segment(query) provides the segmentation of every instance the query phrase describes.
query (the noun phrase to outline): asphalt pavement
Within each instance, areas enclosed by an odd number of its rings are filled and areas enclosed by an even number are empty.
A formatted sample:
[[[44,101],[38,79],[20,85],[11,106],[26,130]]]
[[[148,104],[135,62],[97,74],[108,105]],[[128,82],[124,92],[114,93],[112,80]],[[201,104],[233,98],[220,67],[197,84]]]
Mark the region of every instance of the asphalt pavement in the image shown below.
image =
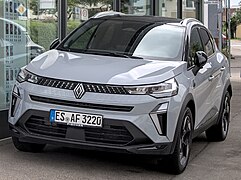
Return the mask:
[[[227,138],[224,142],[207,142],[204,133],[194,140],[192,148],[191,156],[188,167],[183,174],[176,176],[166,173],[165,168],[156,166],[156,161],[140,156],[127,155],[92,151],[88,151],[52,146],[48,146],[43,153],[26,153],[17,151],[9,138],[0,140],[0,180],[19,179],[30,180],[39,179],[64,180],[69,179],[97,180],[134,179],[142,180],[153,179],[163,180],[168,179],[185,179],[226,180],[241,179],[241,92],[241,80],[240,76],[241,64],[241,41],[232,41],[232,55],[236,58],[231,60],[231,65],[233,92],[233,96],[231,104],[231,120],[229,134]]]

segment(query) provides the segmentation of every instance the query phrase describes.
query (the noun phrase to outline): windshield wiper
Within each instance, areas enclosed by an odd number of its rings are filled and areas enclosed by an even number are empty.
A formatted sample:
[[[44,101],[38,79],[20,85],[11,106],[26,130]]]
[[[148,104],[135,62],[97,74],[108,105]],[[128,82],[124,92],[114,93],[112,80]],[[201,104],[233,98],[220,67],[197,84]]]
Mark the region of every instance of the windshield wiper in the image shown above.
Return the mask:
[[[116,52],[111,52],[99,50],[86,49],[85,48],[84,53],[87,53],[101,55],[111,56],[118,57],[128,58],[137,59],[144,59],[141,57],[135,56],[127,54],[120,53]]]
[[[141,57],[135,56],[127,54],[125,54],[114,52],[110,52],[108,53],[112,56],[119,57],[129,58],[136,59],[144,59]]]

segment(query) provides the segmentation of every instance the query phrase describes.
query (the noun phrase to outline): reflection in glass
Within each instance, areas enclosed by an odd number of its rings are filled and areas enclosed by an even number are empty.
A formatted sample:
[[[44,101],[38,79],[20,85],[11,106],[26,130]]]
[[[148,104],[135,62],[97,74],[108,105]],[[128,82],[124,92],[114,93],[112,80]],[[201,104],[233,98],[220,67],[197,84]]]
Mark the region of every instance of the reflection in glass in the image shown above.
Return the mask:
[[[196,7],[198,3],[196,0],[183,0],[183,15],[182,13],[183,18],[197,18],[196,15]]]
[[[157,15],[161,16],[166,17],[171,17],[176,18],[177,16],[177,0],[159,0],[159,14]]]
[[[121,0],[121,12],[128,14],[143,15],[150,15],[150,9],[151,5],[150,4],[150,0]]]
[[[13,0],[8,0],[4,1],[0,1],[0,70],[0,110],[8,108],[11,97],[11,90],[13,85],[15,81],[16,76],[20,68],[24,66],[28,63],[34,58],[44,52],[48,49],[49,45],[57,36],[57,18],[56,14],[57,10],[56,0],[48,0],[48,2],[52,1],[52,5],[50,7],[48,4],[44,7],[40,7],[40,5],[44,0],[27,1]]]
[[[69,33],[79,26],[80,24],[89,19],[89,18],[97,13],[107,11],[113,10],[113,0],[92,1],[81,0],[77,1],[75,1],[69,0],[67,1],[68,7],[68,16],[67,29],[67,33]]]

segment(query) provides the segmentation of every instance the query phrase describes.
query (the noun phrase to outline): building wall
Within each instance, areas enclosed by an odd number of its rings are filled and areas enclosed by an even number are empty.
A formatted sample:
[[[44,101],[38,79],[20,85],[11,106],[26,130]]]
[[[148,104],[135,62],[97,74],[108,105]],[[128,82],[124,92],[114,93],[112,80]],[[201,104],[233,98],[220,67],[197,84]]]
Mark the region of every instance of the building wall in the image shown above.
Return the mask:
[[[236,38],[240,38],[241,40],[241,25],[240,23],[237,27],[236,32]]]

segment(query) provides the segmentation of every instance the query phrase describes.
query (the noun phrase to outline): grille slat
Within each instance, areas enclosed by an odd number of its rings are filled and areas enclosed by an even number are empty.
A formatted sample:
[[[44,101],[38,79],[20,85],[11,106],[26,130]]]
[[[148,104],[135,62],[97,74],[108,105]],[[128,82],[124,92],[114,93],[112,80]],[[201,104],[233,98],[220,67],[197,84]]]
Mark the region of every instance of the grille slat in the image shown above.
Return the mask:
[[[117,140],[103,139],[96,138],[92,137],[88,137],[87,140],[89,141],[96,142],[96,141],[109,144],[126,144],[126,141],[122,140]]]
[[[94,137],[98,136],[102,138],[107,138],[117,140],[131,140],[131,138],[127,136],[129,134],[122,134],[124,135],[120,134],[116,134],[113,136],[112,132],[106,133],[101,134],[97,132],[90,132],[86,133],[86,136],[90,137]]]
[[[51,79],[52,78],[39,77],[40,80],[36,83],[39,85],[50,87],[58,88],[63,89],[73,90],[79,83],[83,84],[84,88],[86,92],[102,93],[111,94],[129,94],[124,87],[120,86],[109,85],[99,84],[84,83],[78,82],[73,82],[65,80]]]
[[[97,133],[112,134],[112,129],[110,126],[110,129],[92,129],[94,130],[90,129],[89,130],[88,129],[89,133],[94,133],[92,134]],[[124,135],[128,135],[128,131],[127,133],[126,129],[124,129],[121,131],[119,131],[115,129],[115,135],[118,135],[116,136],[121,135],[119,136]]]
[[[71,101],[56,99],[49,98],[36,96],[32,95],[30,95],[31,100],[40,102],[44,103],[48,103],[52,104],[68,106],[75,107],[77,107],[91,109],[107,110],[114,111],[129,112],[135,107],[129,106],[124,106],[114,105],[96,104],[80,102],[75,101]]]
[[[31,132],[38,134],[50,136],[59,137],[65,137],[65,133],[58,133],[51,131],[47,131],[39,129],[34,128],[30,128],[29,126],[28,130]]]
[[[28,127],[36,128],[34,127],[36,127],[40,129],[43,128],[45,128],[45,130],[49,130],[47,129],[58,132],[59,131],[65,133],[66,132],[66,128],[56,127],[57,126],[53,127],[49,126],[51,125],[38,124],[35,122],[36,123],[32,122],[28,122]]]
[[[133,140],[133,136],[130,133],[126,128],[126,127],[122,125],[107,126],[103,125],[105,126],[101,128],[83,127],[84,128],[76,127],[71,127],[73,128],[79,128],[84,131],[85,136],[84,134],[85,140],[87,142],[94,142],[98,143],[107,144],[124,145],[127,144]],[[49,118],[45,118],[38,116],[32,116],[25,122],[25,126],[30,133],[40,135],[58,138],[62,138],[64,139],[66,138],[66,134],[68,130],[68,127],[70,127],[65,124],[61,124],[57,123],[51,124],[48,119]]]

